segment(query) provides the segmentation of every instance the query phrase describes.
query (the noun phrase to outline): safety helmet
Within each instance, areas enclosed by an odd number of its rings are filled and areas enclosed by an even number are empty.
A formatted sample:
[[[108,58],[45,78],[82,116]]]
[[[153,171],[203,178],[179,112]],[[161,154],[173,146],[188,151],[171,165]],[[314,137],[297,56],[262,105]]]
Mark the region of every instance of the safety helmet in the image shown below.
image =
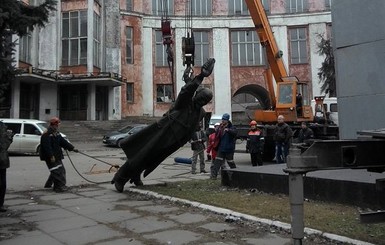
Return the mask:
[[[257,122],[254,120],[252,120],[249,125],[251,126],[256,125],[257,125]]]
[[[56,117],[54,117],[49,120],[50,125],[56,125],[60,124],[60,119]]]

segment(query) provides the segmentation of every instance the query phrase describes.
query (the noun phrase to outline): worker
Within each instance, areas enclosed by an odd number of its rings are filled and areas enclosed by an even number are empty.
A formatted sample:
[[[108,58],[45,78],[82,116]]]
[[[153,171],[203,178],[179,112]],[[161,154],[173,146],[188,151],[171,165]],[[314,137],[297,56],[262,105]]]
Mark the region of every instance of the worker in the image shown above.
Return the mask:
[[[226,161],[231,169],[236,168],[236,165],[234,161],[235,143],[236,143],[237,129],[235,128],[230,120],[230,116],[227,112],[222,115],[222,121],[216,133],[214,147],[217,148],[217,155],[213,165],[211,167],[211,175],[209,179],[216,180],[220,170],[224,166]]]
[[[248,136],[246,144],[246,151],[250,154],[252,166],[262,166],[263,164],[262,158],[264,146],[264,139],[262,131],[257,127],[257,122],[253,119],[250,123],[250,129],[248,133]]]
[[[314,134],[313,130],[309,128],[306,122],[302,122],[301,125],[301,130],[299,131],[298,140],[299,143],[310,144],[311,139],[314,139]]]
[[[283,115],[279,115],[277,119],[277,123],[275,126],[274,134],[273,138],[275,142],[276,150],[275,148],[275,153],[276,161],[278,164],[286,162],[286,158],[288,155],[292,137],[293,133],[290,127],[284,120],[285,119]]]
[[[49,176],[44,187],[49,188],[53,186],[53,190],[56,192],[63,192],[68,190],[66,183],[66,171],[64,166],[62,162],[63,156],[62,148],[72,151],[79,152],[73,145],[63,138],[58,129],[60,124],[60,118],[54,117],[49,120],[49,126],[47,130],[41,137],[40,159],[45,162],[50,172]]]

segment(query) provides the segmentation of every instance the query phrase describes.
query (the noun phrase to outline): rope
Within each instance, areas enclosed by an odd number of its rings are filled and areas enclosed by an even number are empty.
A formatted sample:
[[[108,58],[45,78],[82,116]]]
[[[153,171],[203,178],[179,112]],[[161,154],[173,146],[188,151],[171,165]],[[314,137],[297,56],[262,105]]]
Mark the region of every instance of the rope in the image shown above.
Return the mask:
[[[99,159],[95,157],[89,155],[85,153],[79,151],[78,153],[82,154],[83,155],[93,159],[99,161],[108,165],[115,168],[119,168],[119,165],[109,163],[105,161]]]
[[[82,178],[88,182],[95,184],[102,184],[111,183],[111,181],[107,181],[99,182],[93,181],[83,176],[78,170],[75,166],[67,150],[66,149],[66,153],[69,160],[72,166],[78,175]],[[103,161],[90,156],[84,153],[78,152],[84,155],[94,159],[105,163],[111,166],[111,168],[109,169],[109,173],[112,167],[116,167],[116,165],[113,165]]]

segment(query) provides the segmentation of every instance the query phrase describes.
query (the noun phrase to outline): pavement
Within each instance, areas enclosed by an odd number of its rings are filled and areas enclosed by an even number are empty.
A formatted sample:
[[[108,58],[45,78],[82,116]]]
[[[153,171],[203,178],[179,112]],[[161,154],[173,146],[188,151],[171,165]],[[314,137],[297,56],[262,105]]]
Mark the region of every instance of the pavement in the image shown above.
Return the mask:
[[[100,142],[73,142],[76,147],[86,155],[71,152],[64,160],[67,172],[67,182],[70,189],[67,193],[56,193],[43,187],[48,174],[45,164],[39,160],[38,156],[11,156],[11,167],[7,172],[7,191],[5,205],[9,210],[5,213],[0,213],[0,244],[8,244],[110,244],[205,244],[209,245],[220,244],[262,244],[277,245],[292,244],[290,233],[290,225],[276,221],[259,218],[212,206],[165,196],[134,188],[128,184],[123,193],[116,192],[114,186],[109,183],[113,176],[114,170],[109,171],[109,166],[93,158],[113,164],[124,164],[124,153],[118,148],[105,147]],[[174,157],[190,157],[192,153],[187,144],[165,160],[156,170],[143,180],[145,185],[197,179],[208,179],[210,174],[190,174],[191,166],[186,164],[175,164]],[[306,237],[302,244],[370,244],[306,228]],[[249,154],[236,153],[235,158],[239,168],[250,166]],[[209,162],[206,162],[206,170],[209,170]],[[267,164],[266,169],[272,169]],[[72,160],[74,167],[70,166]],[[77,172],[87,179],[82,178]]]

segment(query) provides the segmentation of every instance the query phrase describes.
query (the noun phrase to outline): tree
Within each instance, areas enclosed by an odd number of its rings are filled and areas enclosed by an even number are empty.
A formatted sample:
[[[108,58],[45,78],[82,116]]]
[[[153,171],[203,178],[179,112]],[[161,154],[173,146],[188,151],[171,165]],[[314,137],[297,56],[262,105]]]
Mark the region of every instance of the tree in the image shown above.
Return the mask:
[[[32,6],[24,4],[22,1],[14,0],[1,0],[0,3],[0,102],[4,99],[4,95],[9,87],[9,83],[15,79],[15,74],[14,58],[13,56],[16,43],[12,41],[12,35],[16,34],[17,35],[22,36],[33,30],[36,27],[43,27],[48,21],[50,11],[55,10],[56,2],[55,0],[47,0],[42,4],[38,6]]]
[[[336,84],[335,71],[333,51],[330,39],[325,39],[322,34],[318,34],[318,37],[322,40],[317,44],[318,48],[318,54],[325,56],[325,60],[322,62],[322,66],[318,69],[320,71],[316,74],[318,74],[319,82],[322,83],[321,90],[322,93],[329,94],[329,97],[335,97],[336,95]]]

